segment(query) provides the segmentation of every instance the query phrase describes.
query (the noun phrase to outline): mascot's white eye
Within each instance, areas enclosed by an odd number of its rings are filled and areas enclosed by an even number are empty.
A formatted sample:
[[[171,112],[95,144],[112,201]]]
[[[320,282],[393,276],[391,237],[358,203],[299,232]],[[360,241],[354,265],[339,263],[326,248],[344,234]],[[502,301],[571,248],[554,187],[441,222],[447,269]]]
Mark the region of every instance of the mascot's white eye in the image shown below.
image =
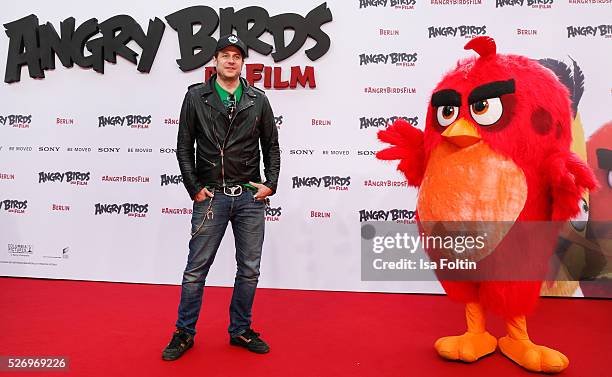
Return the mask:
[[[479,125],[483,126],[487,126],[491,125],[495,123],[501,118],[503,111],[503,106],[499,97],[495,97],[478,101],[470,105],[470,111],[473,118]]]
[[[611,189],[612,187],[612,170],[609,170],[608,173],[608,184]]]
[[[441,106],[437,107],[437,118],[438,122],[441,126],[446,127],[453,123],[457,119],[459,111],[459,108],[455,106],[451,106],[447,105],[448,106]]]
[[[583,231],[585,230],[589,215],[589,210],[588,205],[584,199],[580,199],[580,204],[579,202],[580,209],[580,213],[570,220],[572,227],[579,231]]]

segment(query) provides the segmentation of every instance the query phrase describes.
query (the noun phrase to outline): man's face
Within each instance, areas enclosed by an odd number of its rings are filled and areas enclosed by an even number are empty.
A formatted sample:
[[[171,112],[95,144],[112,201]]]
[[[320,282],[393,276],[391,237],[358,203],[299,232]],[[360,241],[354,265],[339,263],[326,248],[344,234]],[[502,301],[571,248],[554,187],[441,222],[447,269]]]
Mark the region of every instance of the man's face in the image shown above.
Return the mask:
[[[221,50],[220,50],[216,56],[216,69],[217,73],[221,78],[228,79],[235,79],[239,76],[242,69],[243,59],[239,49],[233,46],[229,46]]]

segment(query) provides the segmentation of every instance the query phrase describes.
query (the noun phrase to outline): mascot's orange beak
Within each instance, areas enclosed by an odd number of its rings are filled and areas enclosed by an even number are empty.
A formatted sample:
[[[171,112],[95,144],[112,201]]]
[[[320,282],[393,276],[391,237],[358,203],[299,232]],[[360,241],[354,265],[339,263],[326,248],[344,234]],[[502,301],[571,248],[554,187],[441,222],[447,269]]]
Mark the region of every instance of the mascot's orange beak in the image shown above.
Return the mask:
[[[456,145],[461,148],[464,148],[474,144],[480,141],[481,137],[479,133],[474,124],[462,117],[458,120],[451,124],[442,134],[448,141]]]

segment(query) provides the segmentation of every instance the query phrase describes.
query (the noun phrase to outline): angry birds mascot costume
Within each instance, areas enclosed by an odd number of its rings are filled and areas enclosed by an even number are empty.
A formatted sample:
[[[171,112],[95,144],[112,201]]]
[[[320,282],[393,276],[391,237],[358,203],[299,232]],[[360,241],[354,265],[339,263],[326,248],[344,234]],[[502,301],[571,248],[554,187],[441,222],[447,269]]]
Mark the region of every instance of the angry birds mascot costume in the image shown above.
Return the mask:
[[[475,51],[479,56],[459,61],[434,89],[428,109],[425,128],[423,132],[400,119],[377,135],[380,140],[392,146],[377,153],[377,158],[384,160],[400,160],[397,169],[403,173],[409,185],[418,187],[417,213],[419,222],[432,221],[566,221],[580,212],[579,203],[584,192],[595,188],[596,182],[592,172],[581,159],[570,151],[572,112],[568,91],[552,72],[536,61],[523,56],[497,54],[495,41],[489,36],[473,38],[464,48]],[[529,371],[549,373],[561,372],[570,364],[568,358],[557,350],[533,343],[527,333],[526,316],[535,307],[543,281],[440,281],[449,298],[465,303],[467,330],[463,335],[442,337],[435,342],[435,350],[445,359],[473,362],[499,348],[503,354]],[[507,334],[498,340],[485,329],[485,311],[502,315],[506,324]],[[554,248],[552,244],[549,250],[541,250],[544,260],[550,257]]]

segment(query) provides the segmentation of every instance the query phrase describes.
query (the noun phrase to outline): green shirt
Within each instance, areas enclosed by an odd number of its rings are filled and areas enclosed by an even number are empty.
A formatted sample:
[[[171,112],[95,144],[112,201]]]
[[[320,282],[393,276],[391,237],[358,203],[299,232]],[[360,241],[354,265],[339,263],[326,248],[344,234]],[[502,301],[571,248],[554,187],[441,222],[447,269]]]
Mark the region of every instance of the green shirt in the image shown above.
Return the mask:
[[[229,98],[232,93],[230,93],[220,86],[218,82],[215,79],[215,88],[220,98],[226,109],[230,109],[231,102]],[[243,90],[241,82],[240,82],[238,87],[234,90],[235,103],[236,107],[240,100]]]

